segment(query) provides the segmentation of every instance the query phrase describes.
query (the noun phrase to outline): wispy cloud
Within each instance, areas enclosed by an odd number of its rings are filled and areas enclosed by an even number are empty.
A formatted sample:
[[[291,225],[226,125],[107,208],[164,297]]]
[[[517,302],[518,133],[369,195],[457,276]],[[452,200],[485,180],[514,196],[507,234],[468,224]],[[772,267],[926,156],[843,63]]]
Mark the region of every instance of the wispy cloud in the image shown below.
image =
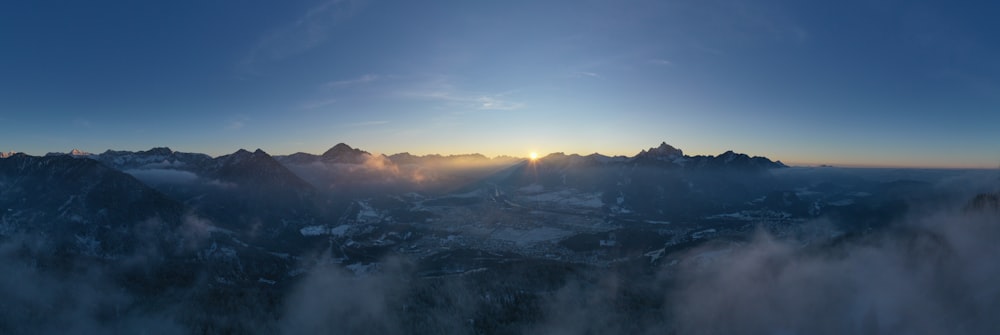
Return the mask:
[[[478,110],[515,110],[525,107],[524,103],[509,100],[504,97],[504,94],[481,95],[439,91],[429,91],[427,92],[411,92],[404,94],[408,97],[425,100],[433,100],[451,103],[463,108]]]
[[[390,121],[382,120],[374,120],[372,121],[365,121],[350,123],[342,124],[341,126],[345,128],[354,127],[364,127],[382,125],[390,123],[388,122]]]
[[[650,64],[660,66],[672,66],[675,64],[674,63],[668,60],[664,59],[651,59],[647,62]]]
[[[329,89],[359,85],[371,83],[381,79],[382,76],[374,74],[366,74],[357,78],[342,80],[332,81],[327,83],[323,85],[323,87]]]
[[[502,99],[498,96],[481,96],[476,100],[479,104],[478,109],[483,110],[516,110],[524,107],[524,103],[510,101]]]
[[[300,54],[322,45],[327,41],[331,32],[337,23],[352,16],[362,5],[362,1],[342,0],[330,0],[322,3],[310,9],[297,19],[284,25],[261,37],[242,62],[241,65],[248,66],[262,61],[277,60]]]
[[[230,122],[225,125],[225,129],[230,130],[237,130],[242,129],[245,125],[244,121],[242,120],[235,120]]]
[[[516,110],[525,107],[524,103],[513,100],[507,97],[514,91],[498,93],[468,92],[456,88],[447,78],[439,77],[421,84],[413,90],[401,92],[400,95],[407,98],[444,102],[452,106],[469,110],[490,110],[494,111],[511,110]]]
[[[585,71],[577,71],[573,72],[572,76],[578,78],[588,77],[593,78],[599,78],[601,77],[598,73]]]

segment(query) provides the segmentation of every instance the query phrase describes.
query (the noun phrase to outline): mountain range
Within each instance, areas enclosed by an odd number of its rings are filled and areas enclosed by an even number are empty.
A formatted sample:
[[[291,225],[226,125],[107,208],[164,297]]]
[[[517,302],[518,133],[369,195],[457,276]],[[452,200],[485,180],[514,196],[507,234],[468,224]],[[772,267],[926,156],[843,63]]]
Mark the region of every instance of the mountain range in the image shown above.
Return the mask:
[[[163,229],[176,229],[195,216],[212,223],[209,236],[225,236],[225,243],[239,246],[249,241],[259,249],[284,254],[298,254],[307,245],[302,229],[329,225],[380,211],[363,200],[410,194],[421,198],[436,197],[448,202],[452,194],[492,189],[509,203],[512,194],[533,193],[533,187],[563,191],[562,195],[588,198],[586,211],[624,217],[674,218],[699,216],[747,201],[749,196],[764,193],[769,177],[766,171],[786,166],[768,159],[727,152],[717,156],[688,156],[665,143],[630,157],[584,156],[555,153],[533,161],[508,157],[488,158],[478,154],[443,156],[439,155],[416,156],[404,153],[387,156],[374,154],[339,143],[320,155],[301,153],[275,157],[259,149],[252,152],[241,149],[231,154],[215,157],[198,153],[177,152],[165,147],[136,152],[108,150],[97,155],[74,149],[67,154],[50,153],[42,157],[14,154],[0,161],[0,208],[5,209],[2,232],[6,235],[35,231],[59,231],[58,244],[81,253],[110,257],[135,248],[124,239],[155,221]],[[429,214],[408,204],[391,216],[398,218],[424,217]],[[160,244],[181,243],[177,234],[156,233]],[[556,206],[565,210],[578,210],[570,201]]]
[[[531,325],[550,300],[576,279],[592,287],[587,276],[611,271],[635,285],[624,286],[632,297],[658,294],[642,282],[659,282],[674,275],[678,268],[712,262],[704,248],[723,250],[746,243],[760,231],[778,237],[793,237],[814,248],[834,248],[899,228],[892,226],[915,209],[957,202],[971,215],[996,214],[995,176],[957,171],[909,171],[788,167],[780,162],[730,151],[714,156],[690,156],[664,142],[630,157],[555,153],[535,159],[465,155],[378,155],[340,143],[320,155],[302,153],[275,157],[260,149],[213,157],[205,154],[179,152],[163,147],[140,151],[72,152],[38,157],[16,152],[0,160],[0,260],[64,281],[92,282],[93,269],[100,269],[99,292],[108,285],[135,298],[126,302],[92,304],[107,323],[124,305],[126,314],[168,310],[188,333],[275,333],[272,321],[253,329],[249,320],[272,320],[313,313],[294,302],[315,296],[323,300],[301,305],[325,309],[342,302],[351,308],[371,305],[370,296],[391,298],[390,309],[408,321],[395,320],[412,334],[441,330],[440,315],[457,315],[462,321],[451,325],[475,333],[517,333],[511,325]],[[46,305],[26,309],[0,306],[0,333],[18,332],[6,315],[46,323]],[[388,278],[405,282],[403,291],[376,291],[353,297],[351,288],[368,287],[364,278],[375,278],[371,285],[386,285]],[[655,302],[627,300],[616,305],[636,311],[661,309]],[[374,328],[376,322],[351,326],[352,333]],[[450,309],[454,303],[471,304],[459,310]],[[463,292],[452,301],[441,301],[455,292]]]

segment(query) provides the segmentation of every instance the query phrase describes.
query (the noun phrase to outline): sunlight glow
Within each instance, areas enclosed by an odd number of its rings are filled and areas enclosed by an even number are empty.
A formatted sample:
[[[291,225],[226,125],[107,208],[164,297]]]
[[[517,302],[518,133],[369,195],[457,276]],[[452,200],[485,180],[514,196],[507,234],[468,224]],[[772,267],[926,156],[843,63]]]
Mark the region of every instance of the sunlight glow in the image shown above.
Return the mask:
[[[536,152],[531,152],[529,155],[530,160],[532,160],[533,161],[538,159],[538,153]]]

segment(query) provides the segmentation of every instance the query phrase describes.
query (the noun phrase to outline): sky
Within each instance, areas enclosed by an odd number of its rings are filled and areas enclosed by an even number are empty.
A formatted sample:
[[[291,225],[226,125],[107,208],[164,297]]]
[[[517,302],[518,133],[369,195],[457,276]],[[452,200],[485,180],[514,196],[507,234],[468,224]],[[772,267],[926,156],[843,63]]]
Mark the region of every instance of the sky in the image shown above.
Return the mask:
[[[630,155],[665,142],[692,154],[716,154],[731,150],[796,164],[996,168],[1000,162],[1000,24],[1000,3],[968,1],[629,1],[615,0],[533,1],[278,1],[264,0],[99,1],[5,1],[0,9],[0,150],[42,154],[53,151],[143,150],[159,146],[214,155],[259,148],[273,154],[320,153],[341,142],[375,153],[526,155],[531,152]]]

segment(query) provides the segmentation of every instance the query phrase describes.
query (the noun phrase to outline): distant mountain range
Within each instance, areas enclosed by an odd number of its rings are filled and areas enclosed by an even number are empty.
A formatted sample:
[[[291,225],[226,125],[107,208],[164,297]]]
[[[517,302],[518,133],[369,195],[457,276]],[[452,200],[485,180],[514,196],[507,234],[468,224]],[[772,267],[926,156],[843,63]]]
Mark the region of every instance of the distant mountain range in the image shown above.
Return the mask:
[[[131,235],[153,236],[164,247],[186,243],[178,230],[195,216],[209,221],[212,233],[230,236],[224,243],[235,249],[248,240],[262,250],[292,254],[305,245],[300,229],[337,222],[358,214],[357,200],[391,195],[438,196],[496,188],[497,199],[504,199],[500,193],[534,189],[562,189],[588,198],[587,212],[598,209],[609,215],[654,217],[695,216],[737,205],[770,190],[768,170],[786,167],[780,162],[728,151],[717,156],[685,156],[681,150],[664,143],[629,157],[554,153],[535,160],[507,157],[489,158],[479,154],[415,156],[405,152],[388,156],[375,154],[340,143],[320,155],[301,153],[275,157],[259,149],[252,152],[243,149],[216,158],[205,154],[178,152],[162,146],[144,151],[106,151],[97,155],[77,150],[38,157],[19,153],[6,154],[0,163],[0,208],[3,212],[0,236],[33,231],[61,231],[56,240],[65,250],[108,257],[128,253],[137,247]],[[413,216],[411,212],[398,212],[399,217]]]
[[[542,158],[562,159],[561,156],[574,157],[582,157],[602,163],[623,162],[654,163],[654,162],[667,163],[678,166],[707,167],[733,167],[778,168],[787,166],[779,161],[772,161],[766,157],[754,156],[728,151],[716,156],[704,155],[690,156],[684,155],[683,151],[663,142],[658,146],[643,150],[631,157],[621,156],[610,157],[596,153],[586,156],[572,154],[554,153]],[[352,147],[344,143],[339,143],[320,155],[301,152],[288,155],[272,156],[283,164],[309,164],[316,163],[363,164],[371,158],[381,156],[396,164],[425,164],[431,162],[453,162],[457,163],[496,162],[513,163],[525,159],[506,156],[489,158],[480,154],[469,154],[444,156],[436,154],[417,156],[405,152],[391,155],[374,155],[366,151]],[[56,156],[63,155],[92,158],[121,167],[138,168],[150,163],[158,163],[164,161],[186,163],[191,160],[203,162],[212,158],[206,154],[176,152],[166,147],[160,147],[144,151],[118,151],[108,150],[100,154],[94,154],[75,149],[66,153],[50,152],[45,156]],[[9,152],[0,157],[8,157],[16,152]]]
[[[177,152],[165,147],[154,148],[144,151],[106,151],[97,155],[74,149],[68,153],[50,153],[41,158],[18,153],[5,155],[0,170],[6,189],[0,196],[0,205],[23,210],[17,214],[31,221],[42,220],[49,224],[69,224],[64,222],[138,221],[142,215],[169,217],[175,225],[182,212],[195,212],[246,239],[262,235],[277,241],[287,232],[341,215],[346,204],[360,197],[411,192],[442,194],[494,184],[517,188],[535,184],[551,187],[557,186],[602,193],[608,210],[660,211],[664,208],[685,212],[698,211],[693,202],[704,197],[736,194],[758,183],[762,177],[730,177],[728,173],[754,174],[785,166],[782,162],[728,151],[717,156],[685,156],[681,150],[664,143],[629,157],[612,157],[595,154],[585,156],[554,153],[533,161],[510,157],[489,158],[479,154],[418,156],[409,154],[377,155],[340,143],[320,155],[300,153],[284,156],[273,156],[259,149],[252,152],[242,149],[228,155],[213,157],[205,154]],[[654,186],[673,190],[666,193],[646,188]],[[153,204],[146,209],[138,204]],[[727,173],[704,175],[713,171]]]
[[[480,154],[451,155],[447,156],[433,154],[421,156],[404,153],[389,155],[376,155],[340,142],[320,155],[300,152],[289,155],[272,156],[259,149],[251,153],[242,149],[234,153],[214,158],[205,154],[177,152],[165,147],[136,152],[108,150],[100,154],[92,154],[75,149],[67,153],[50,153],[45,156],[67,156],[79,158],[91,158],[117,170],[124,171],[152,184],[159,184],[172,178],[202,179],[230,185],[252,184],[277,186],[286,185],[305,190],[308,184],[320,192],[333,191],[376,194],[403,188],[419,191],[444,192],[457,189],[517,164],[528,164],[550,170],[557,167],[585,166],[589,165],[611,167],[625,165],[654,167],[692,172],[713,170],[754,172],[787,167],[782,162],[729,151],[716,156],[689,156],[664,142],[658,146],[644,150],[631,157],[594,154],[583,156],[572,154],[554,153],[530,162],[526,159],[505,156],[489,158]],[[239,167],[244,160],[252,160],[243,167]]]

